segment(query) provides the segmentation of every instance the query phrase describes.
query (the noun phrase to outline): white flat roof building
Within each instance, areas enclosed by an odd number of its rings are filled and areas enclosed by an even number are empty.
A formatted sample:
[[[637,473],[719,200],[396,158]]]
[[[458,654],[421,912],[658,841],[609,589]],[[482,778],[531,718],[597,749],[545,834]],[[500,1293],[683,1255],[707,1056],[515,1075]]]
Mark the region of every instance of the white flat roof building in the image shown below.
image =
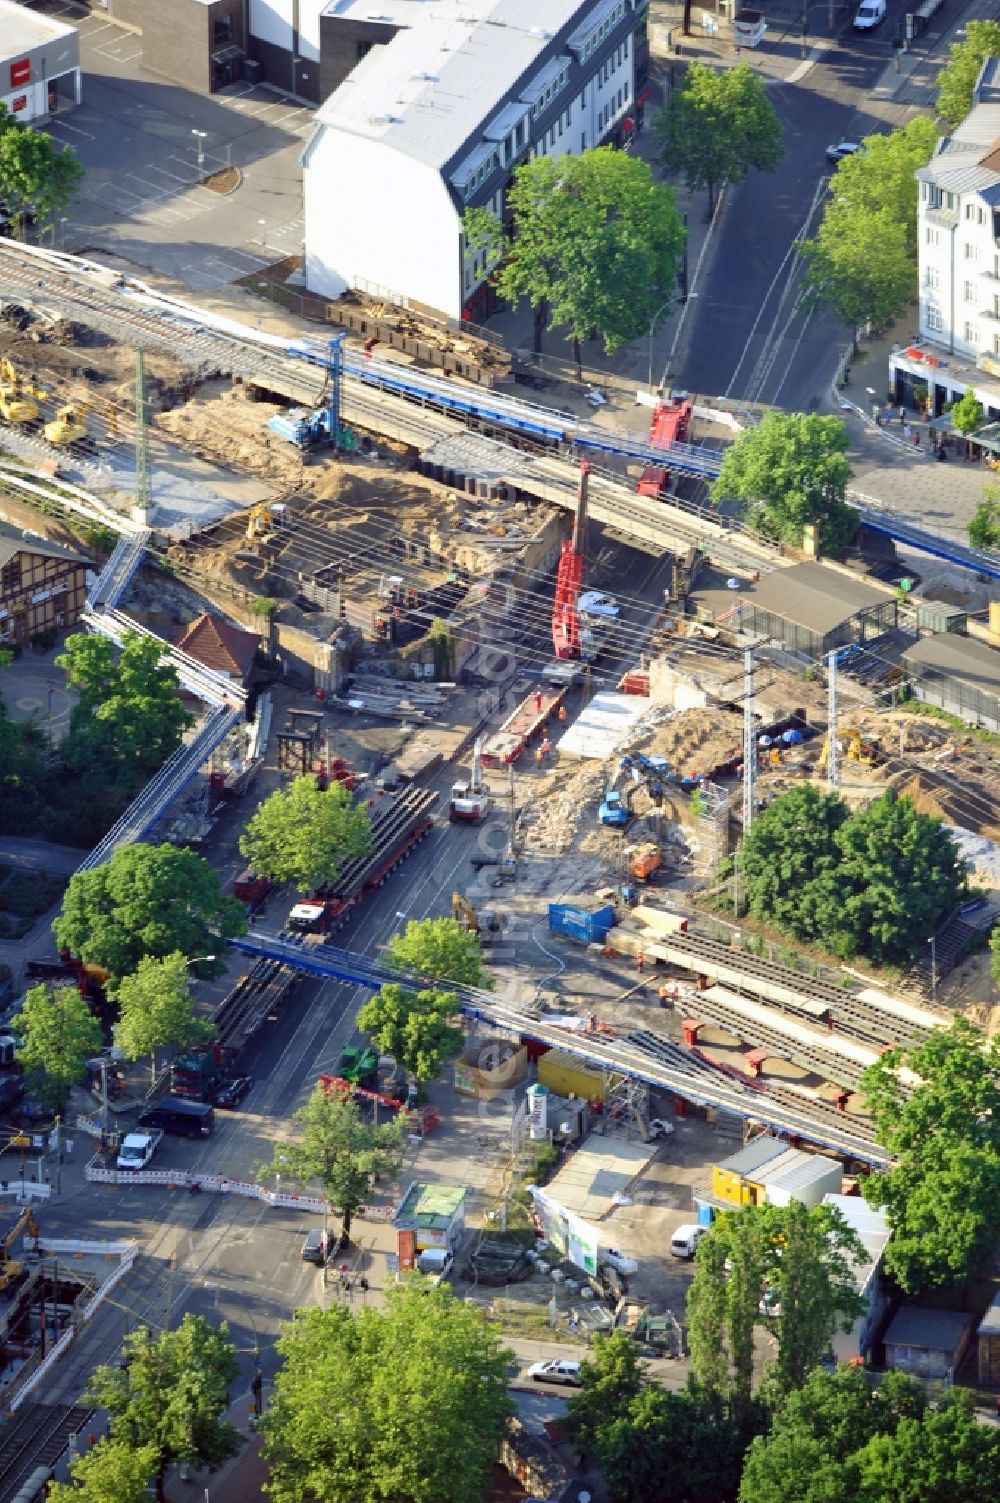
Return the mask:
[[[838,1209],[865,1249],[865,1258],[854,1265],[858,1292],[865,1302],[865,1308],[847,1333],[838,1327],[832,1341],[834,1357],[838,1363],[856,1363],[866,1358],[886,1306],[886,1298],[881,1277],[881,1265],[885,1247],[891,1235],[885,1214],[881,1209],[872,1208],[862,1197],[832,1193],[825,1195],[822,1203]]]
[[[78,33],[76,28],[7,0],[0,0],[0,101],[9,115],[22,124],[39,121],[80,102],[81,86]]]
[[[387,0],[377,8],[360,0],[335,0],[323,11],[323,22],[372,23],[384,28],[385,42],[358,43],[359,62],[319,110],[315,132],[304,154],[306,279],[309,289],[336,298],[352,287],[458,318],[470,309],[490,270],[485,254],[466,256],[461,218],[467,206],[486,206],[500,216],[513,169],[531,155],[578,152],[613,138],[626,120],[636,127],[635,34],[645,27],[633,0],[550,0],[541,11],[536,0]]]

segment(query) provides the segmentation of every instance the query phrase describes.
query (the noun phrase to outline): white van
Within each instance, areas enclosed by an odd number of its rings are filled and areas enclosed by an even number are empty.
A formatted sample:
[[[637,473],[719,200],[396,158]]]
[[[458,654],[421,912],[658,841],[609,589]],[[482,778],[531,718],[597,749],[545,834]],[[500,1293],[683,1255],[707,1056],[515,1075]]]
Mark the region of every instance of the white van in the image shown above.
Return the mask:
[[[419,1253],[417,1265],[418,1272],[431,1278],[432,1282],[435,1286],[445,1281],[454,1264],[454,1256],[450,1250],[437,1248],[428,1248]]]
[[[698,1243],[709,1228],[694,1224],[683,1224],[676,1229],[671,1239],[670,1246],[670,1251],[673,1256],[685,1259],[690,1259],[694,1257]]]
[[[886,0],[861,0],[853,21],[853,30],[860,32],[873,30],[879,26],[886,17],[887,9]]]

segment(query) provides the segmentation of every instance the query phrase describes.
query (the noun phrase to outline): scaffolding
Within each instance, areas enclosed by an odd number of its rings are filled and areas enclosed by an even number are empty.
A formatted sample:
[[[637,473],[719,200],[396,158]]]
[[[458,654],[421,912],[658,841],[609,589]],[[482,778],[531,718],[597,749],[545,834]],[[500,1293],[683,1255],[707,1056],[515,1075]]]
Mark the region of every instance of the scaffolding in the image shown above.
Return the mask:
[[[631,1136],[633,1129],[642,1142],[648,1141],[650,1112],[648,1085],[635,1077],[616,1075],[606,1069],[603,1073],[604,1081],[604,1108],[605,1130],[611,1125],[623,1126],[627,1136]]]

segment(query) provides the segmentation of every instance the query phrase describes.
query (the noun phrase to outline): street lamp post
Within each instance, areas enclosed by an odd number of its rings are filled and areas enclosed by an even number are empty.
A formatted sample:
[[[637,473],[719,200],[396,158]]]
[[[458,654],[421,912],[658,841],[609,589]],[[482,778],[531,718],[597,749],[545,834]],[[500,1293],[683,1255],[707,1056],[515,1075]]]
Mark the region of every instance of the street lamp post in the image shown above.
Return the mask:
[[[663,312],[669,307],[671,299],[667,298],[655,312],[649,326],[648,339],[648,377],[647,384],[648,390],[652,392],[652,341],[656,324]]]
[[[202,175],[204,164],[204,140],[206,139],[208,132],[198,129],[192,128],[191,134],[197,138],[197,163],[199,171],[199,175]]]

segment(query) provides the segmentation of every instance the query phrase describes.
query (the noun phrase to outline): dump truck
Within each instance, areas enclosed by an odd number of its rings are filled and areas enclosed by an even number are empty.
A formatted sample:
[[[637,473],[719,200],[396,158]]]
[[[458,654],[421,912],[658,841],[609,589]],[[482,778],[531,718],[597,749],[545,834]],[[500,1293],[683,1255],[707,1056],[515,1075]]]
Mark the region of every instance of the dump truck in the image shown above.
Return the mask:
[[[411,785],[396,794],[378,793],[368,803],[373,845],[367,855],[349,858],[335,881],[322,887],[312,896],[299,899],[288,914],[287,927],[297,933],[324,939],[341,927],[352,907],[363,899],[364,892],[382,886],[394,868],[433,827],[432,810],[439,797],[436,792]]]

